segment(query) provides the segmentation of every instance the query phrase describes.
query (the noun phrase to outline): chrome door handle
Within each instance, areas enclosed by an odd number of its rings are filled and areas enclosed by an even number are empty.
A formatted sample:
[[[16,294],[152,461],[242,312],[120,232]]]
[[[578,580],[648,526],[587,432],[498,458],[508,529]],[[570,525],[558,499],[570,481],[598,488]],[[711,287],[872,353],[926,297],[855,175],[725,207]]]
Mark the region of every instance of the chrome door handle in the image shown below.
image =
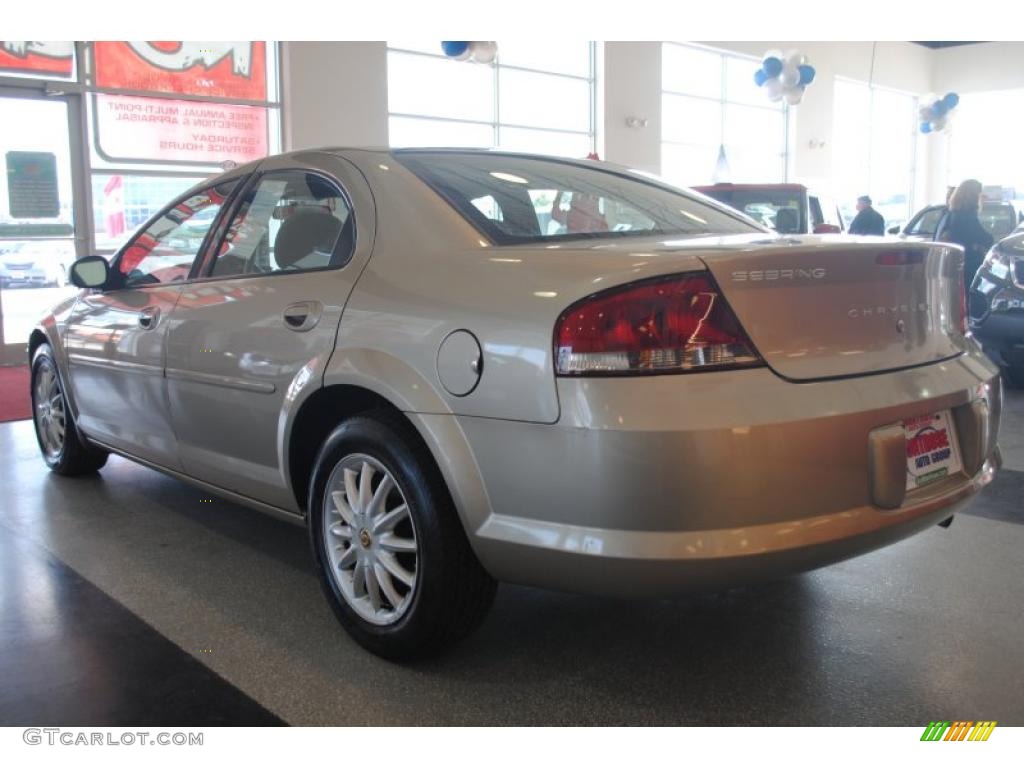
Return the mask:
[[[160,315],[160,311],[159,307],[147,307],[139,312],[138,319],[138,323],[141,328],[148,330],[155,328],[159,320]]]
[[[322,311],[322,305],[316,301],[304,301],[291,304],[283,311],[283,319],[286,327],[297,332],[302,332],[310,330],[318,324]]]

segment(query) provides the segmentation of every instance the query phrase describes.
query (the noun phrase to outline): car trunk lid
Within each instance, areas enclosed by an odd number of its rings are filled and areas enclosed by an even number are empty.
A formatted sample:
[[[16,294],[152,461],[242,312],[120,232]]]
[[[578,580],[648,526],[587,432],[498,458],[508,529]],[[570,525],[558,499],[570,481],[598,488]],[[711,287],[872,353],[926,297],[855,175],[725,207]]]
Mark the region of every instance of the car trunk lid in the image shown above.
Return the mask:
[[[966,346],[961,324],[963,259],[962,250],[945,245],[877,242],[849,239],[808,238],[777,241],[755,247],[700,254],[766,364],[782,377],[800,381],[876,373],[934,362],[960,354]]]

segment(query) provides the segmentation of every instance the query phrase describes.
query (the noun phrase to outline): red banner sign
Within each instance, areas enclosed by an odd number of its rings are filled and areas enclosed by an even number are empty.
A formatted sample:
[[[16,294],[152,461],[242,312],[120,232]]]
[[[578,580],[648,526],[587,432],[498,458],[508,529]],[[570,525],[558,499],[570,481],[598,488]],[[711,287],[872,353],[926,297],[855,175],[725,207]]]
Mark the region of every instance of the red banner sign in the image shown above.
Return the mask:
[[[14,72],[65,77],[71,77],[73,72],[74,42],[1,41],[0,46],[0,72]]]
[[[266,42],[219,42],[145,41],[141,42],[93,42],[96,83],[101,88],[110,88],[218,97],[261,101],[267,99],[266,66]]]
[[[268,152],[267,109],[262,107],[101,94],[96,96],[97,151],[108,161],[188,162],[218,165],[228,160],[243,163],[265,156]]]

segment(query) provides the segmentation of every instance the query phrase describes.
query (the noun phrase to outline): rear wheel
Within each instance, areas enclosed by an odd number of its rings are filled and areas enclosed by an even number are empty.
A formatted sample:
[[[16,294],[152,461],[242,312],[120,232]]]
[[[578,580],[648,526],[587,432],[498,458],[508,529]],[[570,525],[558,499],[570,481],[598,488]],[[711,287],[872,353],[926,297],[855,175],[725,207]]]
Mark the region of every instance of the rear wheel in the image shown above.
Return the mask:
[[[472,552],[443,479],[427,450],[408,426],[388,412],[376,412],[346,420],[327,438],[319,454],[311,482],[309,532],[322,587],[340,623],[356,641],[374,653],[390,659],[405,660],[427,656],[443,650],[471,632],[481,621],[493,600],[497,583],[486,573]]]
[[[87,444],[80,438],[70,411],[51,348],[47,343],[38,347],[33,356],[31,376],[31,392],[35,432],[44,460],[52,471],[64,475],[73,476],[95,472],[107,462],[108,454]]]

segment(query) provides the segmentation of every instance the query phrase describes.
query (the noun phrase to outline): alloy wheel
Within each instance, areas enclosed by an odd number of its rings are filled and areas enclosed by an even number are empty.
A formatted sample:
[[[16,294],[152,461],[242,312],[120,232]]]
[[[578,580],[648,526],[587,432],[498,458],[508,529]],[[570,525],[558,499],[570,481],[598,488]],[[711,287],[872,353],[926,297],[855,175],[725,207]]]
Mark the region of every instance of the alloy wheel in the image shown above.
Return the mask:
[[[330,569],[329,576],[348,605],[363,619],[376,625],[388,625],[397,622],[409,608],[415,593],[419,561],[419,547],[414,523],[405,496],[390,472],[375,458],[362,454],[352,454],[342,459],[332,471],[325,490],[321,534]]]
[[[51,459],[58,457],[63,450],[65,441],[66,421],[64,402],[59,380],[53,366],[48,364],[39,367],[34,387],[34,415],[37,431],[45,453]]]

